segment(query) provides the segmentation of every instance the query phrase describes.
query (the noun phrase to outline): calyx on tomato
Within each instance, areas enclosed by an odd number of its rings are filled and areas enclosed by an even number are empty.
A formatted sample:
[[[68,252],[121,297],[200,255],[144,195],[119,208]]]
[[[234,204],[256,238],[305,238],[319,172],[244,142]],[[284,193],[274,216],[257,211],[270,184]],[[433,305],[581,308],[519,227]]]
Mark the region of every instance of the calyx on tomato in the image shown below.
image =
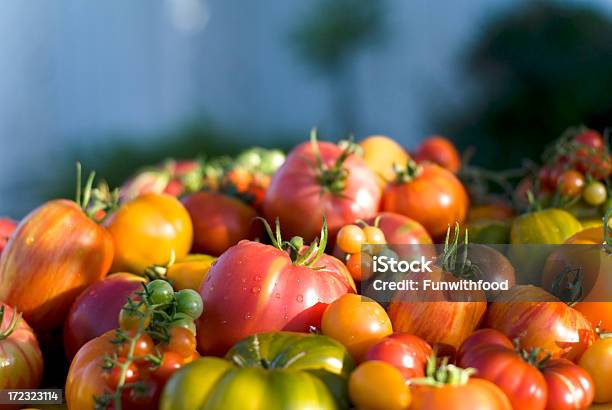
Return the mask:
[[[96,175],[95,171],[90,172],[84,186],[82,184],[82,167],[79,161],[76,164],[76,191],[75,202],[81,208],[88,218],[97,223],[101,222],[113,211],[119,207],[119,189],[110,190],[109,186],[104,182],[99,183],[97,188],[93,188],[94,179]]]
[[[476,370],[473,368],[464,369],[452,364],[448,364],[449,357],[444,357],[438,367],[437,362],[436,355],[434,352],[428,359],[425,370],[425,377],[423,378],[412,379],[410,384],[429,386],[441,386],[445,385],[458,386],[466,385],[471,376],[475,374]]]
[[[22,318],[22,314],[14,311],[8,325],[4,330],[0,327],[0,341],[7,338],[16,330],[19,323]],[[5,307],[3,304],[0,308],[0,325],[3,323],[4,316],[5,312]]]
[[[418,177],[422,172],[423,168],[419,165],[413,160],[409,159],[405,167],[397,166],[399,165],[394,165],[394,169],[396,176],[396,182],[400,183],[404,183],[409,182]]]
[[[299,266],[304,266],[314,268],[314,264],[318,261],[323,254],[326,248],[328,239],[328,229],[325,216],[323,216],[323,221],[320,236],[313,241],[311,243],[305,251],[303,251],[304,246],[304,242],[303,238],[296,236],[292,237],[290,241],[283,241],[281,234],[280,223],[278,216],[275,221],[275,231],[273,232],[269,224],[264,218],[258,217],[262,222],[273,246],[280,250],[285,251],[288,253],[294,265]]]
[[[357,145],[351,142],[343,142],[342,147],[342,151],[332,166],[326,166],[322,160],[318,145],[316,128],[312,128],[310,135],[310,140],[312,149],[315,159],[316,179],[323,189],[327,190],[335,195],[342,195],[346,187],[347,179],[349,175],[349,170],[344,166],[344,162],[349,158],[349,156],[355,153],[357,149]]]

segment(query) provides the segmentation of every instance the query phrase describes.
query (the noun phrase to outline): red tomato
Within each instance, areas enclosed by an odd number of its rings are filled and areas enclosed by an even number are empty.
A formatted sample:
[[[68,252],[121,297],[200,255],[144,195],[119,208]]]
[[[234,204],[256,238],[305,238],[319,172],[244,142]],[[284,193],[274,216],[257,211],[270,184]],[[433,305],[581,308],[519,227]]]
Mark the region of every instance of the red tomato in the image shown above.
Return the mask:
[[[154,368],[152,375],[154,379],[164,384],[172,375],[176,371],[181,368],[183,364],[185,359],[179,354],[175,352],[171,351],[167,351],[163,353],[162,360],[158,367]]]
[[[604,143],[603,138],[601,134],[595,130],[587,129],[582,132],[573,138],[576,144],[582,145],[596,149],[601,149],[604,147]]]
[[[512,407],[506,395],[494,384],[486,380],[477,378],[470,378],[466,384],[460,385],[454,385],[448,384],[440,386],[415,385],[411,385],[412,399],[410,410],[440,410],[444,409],[463,410],[512,410]]]
[[[265,218],[270,221],[280,218],[283,234],[288,237],[299,236],[310,242],[320,233],[323,215],[327,218],[331,245],[340,228],[359,219],[367,219],[377,212],[381,196],[381,189],[374,174],[357,155],[349,154],[342,164],[336,164],[343,155],[343,150],[335,144],[324,142],[306,142],[293,149],[282,166],[274,175],[265,196],[262,208]],[[316,150],[320,153],[321,166],[317,165]]]
[[[354,284],[344,264],[335,258],[324,254],[312,267],[295,265],[287,253],[273,246],[249,241],[242,241],[226,251],[211,268],[200,289],[200,294],[205,302],[205,309],[198,321],[198,330],[197,334],[199,350],[205,354],[222,354],[240,339],[258,332],[285,330],[308,332],[311,326],[319,328],[321,323],[321,317],[327,305],[342,295],[355,291]]]
[[[608,177],[612,172],[612,159],[610,155],[607,151],[594,149],[589,147],[584,146],[579,148],[574,152],[575,160],[575,165],[578,170],[584,174],[589,175],[596,180],[602,180]]]
[[[407,175],[388,185],[383,193],[382,210],[398,213],[409,217],[422,224],[435,239],[443,238],[448,228],[456,223],[463,223],[466,218],[469,200],[465,189],[461,183],[450,171],[433,164],[427,163],[407,171]]]
[[[19,225],[0,259],[0,299],[23,311],[24,316],[34,329],[40,331],[55,328],[61,325],[68,312],[73,301],[88,285],[103,278],[109,270],[113,257],[113,243],[111,235],[103,228],[88,218],[76,203],[68,200],[55,200],[46,203],[29,214]]]
[[[166,351],[171,351],[177,353],[182,357],[187,358],[195,355],[197,342],[194,334],[188,329],[178,326],[173,326],[170,331],[170,339],[168,343],[165,347]]]
[[[199,192],[190,195],[183,199],[183,203],[191,218],[194,230],[194,240],[191,252],[209,254],[217,256],[243,239],[254,239],[262,234],[261,223],[254,220],[257,215],[255,210],[237,199],[216,192]]]
[[[461,368],[475,368],[477,377],[489,380],[500,388],[508,397],[514,409],[535,410],[544,410],[547,402],[547,388],[545,378],[535,366],[525,361],[515,352],[509,339],[499,332],[491,329],[483,329],[468,337],[460,349],[461,354],[458,364]]]
[[[7,244],[9,238],[12,234],[16,228],[17,223],[11,219],[7,218],[0,218],[0,255]]]
[[[406,216],[391,212],[379,212],[377,216],[366,221],[366,222],[373,225],[378,217],[379,226],[385,236],[387,243],[391,249],[397,253],[399,257],[405,260],[411,260],[411,258],[417,258],[422,255],[428,258],[433,258],[436,254],[435,246],[426,246],[433,244],[431,237],[425,228],[418,222]]]
[[[430,345],[422,339],[414,335],[402,333],[396,333],[386,337],[369,348],[365,356],[365,360],[379,360],[387,362],[397,368],[401,373],[405,380],[422,377],[425,375],[424,370],[427,360],[432,353],[432,349]]]
[[[548,392],[547,410],[565,410],[586,409],[590,406],[594,399],[595,391],[593,380],[587,371],[566,359],[556,359],[546,362],[543,367],[542,373],[546,381]]]
[[[519,285],[505,292],[494,302],[490,304],[484,323],[489,327],[499,330],[511,339],[518,338],[522,348],[530,349],[537,347],[552,354],[553,358],[563,357],[576,362],[594,339],[594,332],[591,324],[581,313],[565,304],[552,295],[540,288],[528,285]]]
[[[134,292],[142,289],[142,283],[147,282],[145,278],[127,273],[117,273],[109,276],[103,280],[91,285],[74,301],[64,325],[64,346],[67,357],[72,359],[81,346],[90,340],[118,327],[118,318],[122,307],[126,302],[128,296]]]
[[[107,384],[110,389],[115,390],[119,386],[122,370],[119,366],[115,366],[108,372],[104,372],[104,378]],[[130,363],[127,367],[125,374],[125,383],[133,383],[137,381],[139,376],[137,367],[134,363]],[[126,359],[121,357],[117,359],[119,363],[125,363]]]
[[[43,368],[43,359],[36,336],[25,320],[19,317],[17,311],[0,301],[0,389],[33,389],[38,387],[41,380]]]
[[[445,168],[454,173],[458,172],[461,166],[461,158],[454,144],[446,138],[439,136],[432,136],[425,139],[418,148],[414,157],[417,162],[429,161],[437,164]]]
[[[559,177],[558,184],[561,194],[567,196],[571,197],[575,197],[581,194],[585,184],[585,180],[583,175],[579,172],[575,170],[567,170]]]

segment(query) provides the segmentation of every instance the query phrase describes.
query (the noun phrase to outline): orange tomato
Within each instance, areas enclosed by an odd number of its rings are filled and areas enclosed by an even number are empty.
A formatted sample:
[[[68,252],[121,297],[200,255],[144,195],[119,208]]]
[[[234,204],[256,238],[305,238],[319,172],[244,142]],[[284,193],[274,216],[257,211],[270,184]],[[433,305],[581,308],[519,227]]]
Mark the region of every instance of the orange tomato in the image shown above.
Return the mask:
[[[176,258],[181,258],[187,255],[191,248],[193,236],[193,228],[188,212],[175,197],[165,194],[144,194],[124,204],[106,221],[105,225],[111,234],[115,244],[115,256],[112,267],[113,272],[123,271],[139,274],[143,273],[146,268],[154,264],[163,265],[170,259],[173,250]]]
[[[375,301],[366,297],[354,294],[345,294],[330,304],[326,309],[322,317],[321,328],[323,334],[331,337],[341,342],[357,362],[362,361],[368,349],[380,340],[393,332],[391,322],[383,307]]]
[[[603,241],[603,226],[595,226],[597,227],[592,227],[582,230],[575,234],[565,241],[565,244],[601,244]]]
[[[410,410],[440,410],[444,409],[463,410],[511,410],[512,407],[508,399],[501,389],[491,382],[487,380],[476,378],[470,378],[466,384],[462,385],[456,385],[448,384],[440,386],[411,385],[412,399]]]
[[[607,338],[598,340],[586,350],[579,361],[579,365],[587,371],[593,380],[595,389],[594,403],[608,403],[612,402],[612,388],[609,381],[612,380],[612,339]]]
[[[461,166],[461,161],[459,153],[452,142],[444,137],[435,135],[425,139],[418,148],[415,154],[415,160],[418,162],[429,161],[437,164],[445,168],[454,173],[458,172]]]
[[[375,360],[362,363],[352,372],[349,378],[348,390],[351,401],[358,409],[379,410],[403,410],[408,408],[411,400],[411,396],[410,391],[406,384],[400,371],[391,365],[382,361]]]
[[[363,158],[368,168],[372,170],[376,176],[378,184],[382,188],[395,177],[394,166],[405,167],[409,158],[408,153],[398,144],[392,139],[388,137],[379,135],[375,135],[366,138],[359,143],[363,151]]]
[[[175,290],[192,289],[198,291],[203,280],[206,276],[210,268],[217,258],[209,255],[192,254],[178,260],[168,268],[166,276],[171,282]]]
[[[67,200],[55,200],[46,203],[32,212],[20,223],[0,258],[0,299],[21,311],[30,325],[39,332],[59,327],[64,320],[74,299],[90,284],[101,279],[108,273],[113,257],[113,243],[111,235],[103,228],[90,219],[75,202]]]

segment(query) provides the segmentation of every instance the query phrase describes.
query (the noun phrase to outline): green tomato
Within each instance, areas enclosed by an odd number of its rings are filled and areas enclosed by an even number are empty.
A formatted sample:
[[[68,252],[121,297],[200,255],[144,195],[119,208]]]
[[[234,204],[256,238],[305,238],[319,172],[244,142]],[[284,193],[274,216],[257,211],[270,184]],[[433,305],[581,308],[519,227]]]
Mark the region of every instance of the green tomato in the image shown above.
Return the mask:
[[[285,155],[282,151],[278,150],[267,150],[262,153],[262,160],[260,166],[260,171],[266,174],[271,175],[284,163],[285,159]]]
[[[606,201],[607,197],[607,191],[606,186],[602,183],[598,181],[591,181],[585,188],[582,194],[584,201],[588,204],[594,206],[598,206],[602,204]]]
[[[348,408],[347,381],[354,364],[347,351],[339,342],[325,336],[288,332],[270,332],[257,334],[242,340],[227,353],[225,360],[213,357],[205,357],[192,362],[176,372],[165,386],[160,402],[160,410],[166,410],[182,408],[242,410],[293,409],[331,409]]]
[[[177,311],[189,315],[193,319],[199,318],[203,311],[203,304],[202,299],[198,292],[192,289],[184,289],[175,293],[175,297],[177,302]]]
[[[175,314],[171,323],[171,326],[176,326],[185,328],[191,331],[195,336],[196,332],[196,326],[192,317],[184,313],[179,312]]]
[[[149,294],[149,301],[155,305],[168,304],[172,303],[174,296],[174,290],[170,284],[166,281],[159,279],[150,282],[147,286],[147,290]]]

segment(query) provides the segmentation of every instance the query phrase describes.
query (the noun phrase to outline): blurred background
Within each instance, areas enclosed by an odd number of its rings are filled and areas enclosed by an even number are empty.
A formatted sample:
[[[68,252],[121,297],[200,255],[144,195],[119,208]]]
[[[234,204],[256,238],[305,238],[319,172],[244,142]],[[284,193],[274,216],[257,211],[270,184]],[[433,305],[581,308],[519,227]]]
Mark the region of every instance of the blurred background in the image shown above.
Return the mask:
[[[474,163],[496,169],[518,166],[524,156],[537,159],[539,151],[569,126],[583,124],[601,130],[612,123],[612,0],[553,1],[522,0],[462,0],[439,2],[420,0],[260,0],[256,2],[232,0],[106,0],[101,2],[4,0],[0,24],[0,214],[19,218],[45,199],[73,193],[74,161],[81,160],[87,170],[94,168],[115,186],[140,167],[171,156],[177,158],[231,154],[251,145],[287,148],[306,138],[310,127],[317,126],[323,139],[360,138],[375,133],[390,135],[409,149],[426,136],[438,132],[454,140],[460,148],[475,147]]]

